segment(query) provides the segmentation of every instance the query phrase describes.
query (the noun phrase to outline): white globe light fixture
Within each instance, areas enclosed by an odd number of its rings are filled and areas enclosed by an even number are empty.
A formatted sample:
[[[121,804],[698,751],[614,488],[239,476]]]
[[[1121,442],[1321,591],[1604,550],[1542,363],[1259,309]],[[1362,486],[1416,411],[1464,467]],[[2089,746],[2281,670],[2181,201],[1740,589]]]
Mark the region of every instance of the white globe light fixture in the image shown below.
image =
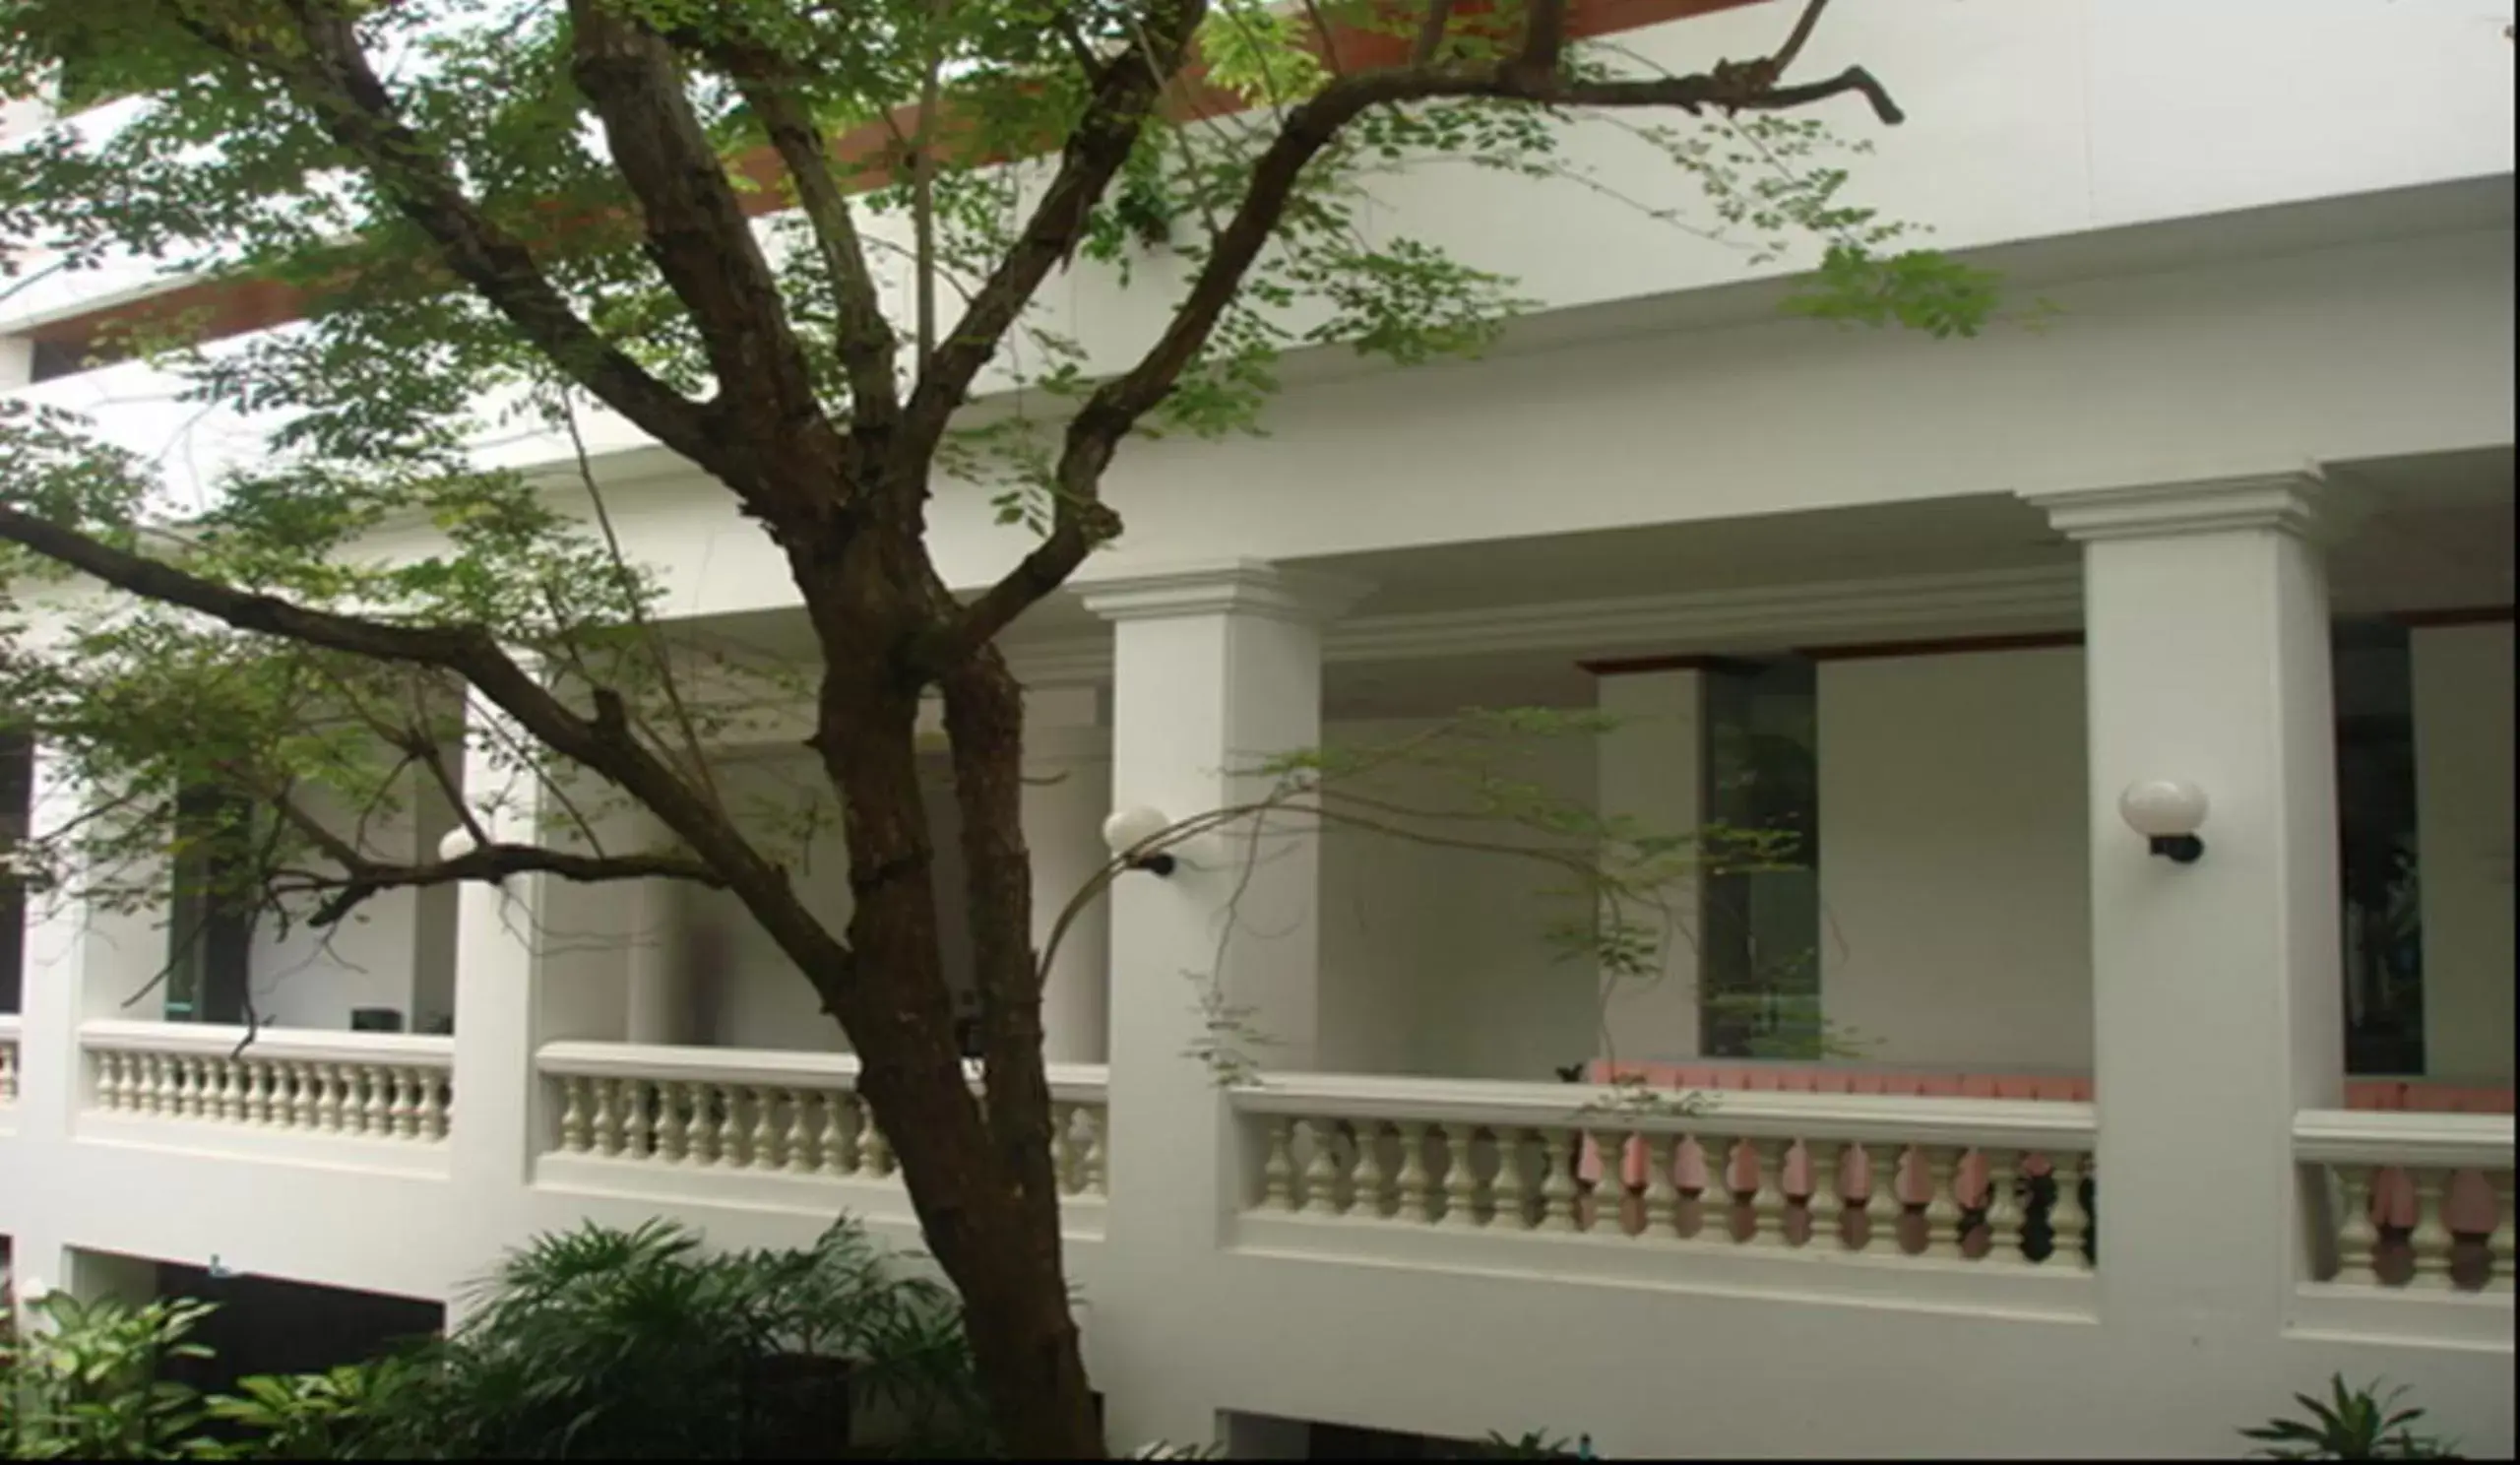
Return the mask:
[[[438,853],[441,860],[450,862],[458,860],[474,852],[478,845],[468,829],[460,827],[448,832],[439,842]]]
[[[2203,791],[2192,784],[2169,780],[2148,780],[2130,784],[2121,795],[2118,807],[2125,824],[2147,840],[2151,854],[2183,864],[2195,862],[2206,848],[2196,832],[2207,817],[2209,802]]]
[[[1102,826],[1102,836],[1107,848],[1130,868],[1144,870],[1160,876],[1168,876],[1176,866],[1175,857],[1164,852],[1141,855],[1137,853],[1142,847],[1164,835],[1171,827],[1168,818],[1159,810],[1138,806],[1116,810],[1107,817]]]

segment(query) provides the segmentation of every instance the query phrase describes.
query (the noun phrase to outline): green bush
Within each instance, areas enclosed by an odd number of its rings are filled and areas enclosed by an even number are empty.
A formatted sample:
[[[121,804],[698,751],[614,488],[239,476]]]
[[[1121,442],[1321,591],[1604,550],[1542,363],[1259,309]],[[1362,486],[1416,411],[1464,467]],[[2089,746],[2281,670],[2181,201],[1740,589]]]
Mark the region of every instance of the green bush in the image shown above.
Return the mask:
[[[207,1411],[197,1391],[158,1376],[166,1360],[209,1356],[206,1347],[185,1340],[213,1307],[194,1302],[155,1302],[137,1307],[112,1300],[85,1303],[56,1292],[26,1305],[39,1324],[26,1335],[0,1331],[0,1437],[9,1458],[153,1460],[217,1457],[220,1448],[198,1435]]]
[[[2277,1418],[2260,1427],[2240,1431],[2244,1437],[2260,1442],[2258,1457],[2287,1460],[2351,1459],[2458,1459],[2451,1442],[2414,1433],[2412,1426],[2425,1415],[2424,1409],[2395,1407],[2407,1390],[2402,1386],[2381,1394],[2379,1380],[2359,1389],[2349,1389],[2340,1375],[2332,1375],[2328,1401],[2305,1394],[2295,1395],[2307,1418]]]

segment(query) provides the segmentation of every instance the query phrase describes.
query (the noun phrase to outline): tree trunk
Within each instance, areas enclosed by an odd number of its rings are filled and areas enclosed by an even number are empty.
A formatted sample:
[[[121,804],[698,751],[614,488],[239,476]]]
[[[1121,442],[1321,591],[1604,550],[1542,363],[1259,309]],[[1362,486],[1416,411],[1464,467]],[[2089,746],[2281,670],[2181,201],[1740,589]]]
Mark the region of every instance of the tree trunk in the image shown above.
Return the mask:
[[[826,684],[818,745],[843,801],[855,908],[850,924],[855,976],[832,993],[833,1007],[858,1048],[861,1091],[897,1156],[928,1247],[960,1293],[979,1376],[1004,1446],[1017,1458],[1097,1458],[1102,1445],[1068,1300],[1049,1143],[1048,1097],[1040,1059],[1038,990],[1021,1022],[984,1021],[992,1032],[988,1115],[974,1097],[954,1034],[953,1012],[942,971],[930,837],[915,748],[916,700],[878,678],[833,675]],[[957,758],[1015,788],[1021,757],[1019,693],[1012,721],[988,724],[984,748],[957,748]],[[994,952],[1028,921],[1028,890],[1010,912],[1003,899],[976,900],[971,915],[977,949]],[[992,889],[1003,889],[1005,849],[1023,861],[1019,824],[995,830]],[[1033,1033],[1029,1062],[1002,1049],[996,1033],[1010,1027]]]

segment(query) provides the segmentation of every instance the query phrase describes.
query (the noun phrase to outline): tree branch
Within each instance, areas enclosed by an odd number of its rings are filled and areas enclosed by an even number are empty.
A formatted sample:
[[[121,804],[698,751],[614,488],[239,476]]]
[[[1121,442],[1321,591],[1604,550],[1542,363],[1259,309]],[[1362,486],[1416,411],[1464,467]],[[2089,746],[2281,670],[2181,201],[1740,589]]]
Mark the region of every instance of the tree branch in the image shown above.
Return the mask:
[[[956,325],[937,345],[911,397],[899,450],[911,463],[924,464],[978,374],[1049,272],[1081,238],[1093,209],[1127,159],[1170,76],[1179,67],[1206,7],[1206,0],[1155,0],[1137,39],[1099,74],[1082,119],[1063,147],[1059,168],[1025,225]]]
[[[919,647],[918,665],[932,675],[958,665],[1065,580],[1094,548],[1117,532],[1117,518],[1100,498],[1099,481],[1120,439],[1166,395],[1206,343],[1279,224],[1303,169],[1356,117],[1372,106],[1452,97],[1491,97],[1546,105],[1608,107],[1670,106],[1696,114],[1711,106],[1736,110],[1786,110],[1852,93],[1865,97],[1884,124],[1898,124],[1905,116],[1870,73],[1854,66],[1827,80],[1788,87],[1773,83],[1773,57],[1749,63],[1719,62],[1710,72],[1636,80],[1578,82],[1529,74],[1517,60],[1474,66],[1418,66],[1355,74],[1336,80],[1289,113],[1277,137],[1256,162],[1242,199],[1224,228],[1213,236],[1204,265],[1157,342],[1133,368],[1101,384],[1070,420],[1053,479],[1054,517],[1051,532],[1011,570]]]
[[[659,878],[687,881],[715,889],[729,888],[724,876],[699,860],[655,854],[604,856],[561,852],[531,845],[497,844],[476,847],[459,858],[420,864],[399,865],[363,860],[347,867],[339,882],[312,875],[303,876],[305,890],[326,889],[332,891],[305,923],[316,929],[336,924],[367,899],[391,889],[424,887],[469,881],[496,883],[514,875],[548,874],[582,884]]]
[[[593,104],[603,126],[612,161],[640,203],[648,253],[691,314],[719,384],[718,410],[741,421],[717,450],[737,485],[774,499],[783,496],[773,485],[793,476],[764,472],[769,461],[823,458],[826,483],[834,491],[847,480],[846,453],[815,396],[809,365],[787,315],[777,283],[719,157],[691,108],[671,46],[660,34],[599,0],[571,0],[573,77]],[[816,505],[794,501],[775,505],[774,524],[809,518]]]
[[[294,8],[305,54],[286,53],[267,38],[214,25],[186,6],[168,6],[179,24],[210,48],[277,78],[314,111],[327,134],[363,163],[393,206],[435,242],[448,267],[592,394],[659,441],[707,468],[718,460],[704,409],[660,382],[587,324],[539,270],[526,245],[490,221],[463,192],[448,161],[401,121],[394,101],[370,66],[347,18]]]
[[[880,434],[890,429],[900,411],[895,371],[900,343],[885,315],[847,198],[831,165],[829,150],[818,127],[790,89],[768,78],[735,73],[739,90],[763,125],[792,182],[838,299],[838,350],[850,383],[851,416],[860,434]]]
[[[12,542],[143,599],[194,611],[238,629],[382,662],[441,668],[462,676],[541,745],[602,777],[641,801],[736,894],[791,960],[822,981],[842,982],[852,967],[850,952],[798,902],[784,871],[763,858],[740,833],[655,754],[600,714],[592,720],[572,711],[502,650],[487,629],[477,625],[407,625],[346,615],[225,586],[0,504],[0,541]]]

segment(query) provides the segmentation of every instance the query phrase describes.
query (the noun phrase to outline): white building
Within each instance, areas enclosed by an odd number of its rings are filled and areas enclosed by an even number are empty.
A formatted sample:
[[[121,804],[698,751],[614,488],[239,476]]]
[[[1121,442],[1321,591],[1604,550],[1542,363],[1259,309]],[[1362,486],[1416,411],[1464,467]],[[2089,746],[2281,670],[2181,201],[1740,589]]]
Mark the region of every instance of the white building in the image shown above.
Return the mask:
[[[1629,719],[1607,737],[1537,747],[1532,776],[1568,796],[1675,828],[1739,811],[1725,749],[1755,733],[1796,770],[1761,809],[1816,829],[1815,867],[1716,892],[1663,984],[1611,997],[1543,943],[1532,876],[1508,861],[1337,835],[1262,865],[1228,974],[1277,1047],[1257,1087],[1225,1091],[1185,1052],[1202,1021],[1179,973],[1209,969],[1233,874],[1217,856],[1124,880],[1064,948],[1047,1016],[1071,1134],[1069,1256],[1115,1439],[1233,1434],[1261,1454],[1301,1421],[1439,1435],[1588,1431],[1604,1454],[2209,1454],[2332,1372],[2407,1383],[2475,1456],[2513,1448],[2513,77],[2507,2],[2323,0],[2286,10],[2190,0],[1879,1],[1833,12],[1811,58],[1893,76],[1914,116],[1862,165],[1860,191],[2060,307],[2051,327],[1946,343],[1782,319],[1774,278],[1598,196],[1439,168],[1391,186],[1388,207],[1546,301],[1490,359],[1388,374],[1307,362],[1256,439],[1133,444],[1109,478],[1128,537],[1009,638],[1037,697],[1029,833],[1049,911],[1102,862],[1108,811],[1213,807],[1234,755],[1405,732],[1467,704],[1601,707]],[[914,1242],[898,1179],[851,1124],[850,1062],[806,987],[731,907],[694,894],[525,883],[385,899],[330,952],[263,943],[250,956],[261,1037],[121,1005],[165,956],[157,922],[31,911],[16,1013],[0,1018],[0,1220],[18,1288],[140,1286],[136,1258],[438,1301],[537,1229],[669,1214],[727,1243],[801,1242],[844,1207]],[[781,562],[724,493],[621,428],[597,444],[630,553],[665,568],[678,614],[760,646],[805,643]],[[251,435],[177,414],[136,362],[25,387],[202,475]],[[20,372],[147,281],[142,268],[27,290],[0,309]],[[1553,1069],[1614,1058],[1722,1095],[1696,1116],[1589,1113]],[[1674,65],[1763,49],[1779,18],[1752,6],[1638,26],[1626,42]],[[932,534],[953,580],[977,587],[1023,547],[976,492],[939,497]],[[2160,779],[2205,795],[2201,860],[2158,859],[2120,817],[2121,792]],[[1100,352],[1146,339],[1155,305],[1079,274],[1071,324]],[[1701,1021],[1753,963],[1780,967],[1770,1017]],[[1861,1058],[1758,1058],[1817,1010]],[[1585,1130],[1639,1139],[1626,1201],[1596,1184]],[[1672,186],[1611,134],[1579,134],[1609,177]],[[1731,1216],[1708,1213],[1701,1146],[1733,1143]],[[2091,1178],[2067,1206],[2006,1198],[2055,1164]],[[346,1032],[359,1007],[395,1008],[411,1034]],[[848,900],[835,850],[809,876],[827,910]],[[770,780],[799,751],[765,741],[740,766]],[[514,441],[484,451],[531,464],[559,446]]]

